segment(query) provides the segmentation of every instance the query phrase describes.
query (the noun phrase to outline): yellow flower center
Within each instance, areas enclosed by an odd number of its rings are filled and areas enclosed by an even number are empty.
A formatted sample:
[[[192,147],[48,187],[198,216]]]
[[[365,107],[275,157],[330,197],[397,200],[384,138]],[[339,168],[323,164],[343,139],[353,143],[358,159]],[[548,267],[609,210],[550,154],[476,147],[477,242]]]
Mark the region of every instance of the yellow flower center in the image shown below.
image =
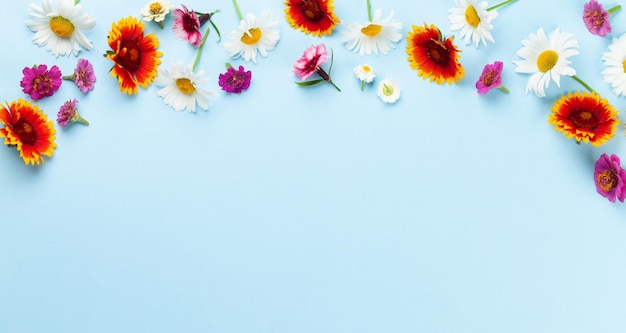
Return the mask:
[[[371,72],[372,71],[371,67],[370,67],[367,65],[363,65],[362,68],[363,71],[367,73]],[[625,62],[626,64],[626,61]]]
[[[33,126],[22,118],[20,118],[13,126],[14,131],[20,139],[23,144],[32,145],[36,142],[37,134],[34,130]]]
[[[394,91],[393,87],[389,85],[383,84],[383,88],[382,91],[385,96],[390,96],[392,95]]]
[[[556,51],[550,50],[545,50],[538,56],[537,61],[537,66],[540,71],[544,73],[547,72],[553,68],[556,64],[558,60],[558,54]]]
[[[189,95],[195,92],[196,90],[195,86],[193,84],[189,79],[185,78],[180,78],[176,79],[176,85],[179,91],[185,94]]]
[[[471,26],[475,28],[479,25],[481,21],[475,8],[471,5],[466,8],[465,15],[466,22]]]
[[[597,182],[600,187],[605,191],[610,191],[616,187],[618,183],[618,179],[617,172],[613,169],[612,168],[604,171],[598,174],[597,178]]]
[[[260,40],[262,36],[262,32],[261,29],[257,28],[252,28],[242,35],[241,40],[241,42],[247,45],[254,45]]]
[[[382,30],[382,26],[377,24],[370,24],[367,26],[362,28],[361,31],[364,35],[370,37],[374,37],[378,35],[381,31]]]
[[[150,12],[154,15],[160,14],[163,9],[162,4],[158,2],[154,2],[150,4],[149,9],[150,7]]]
[[[49,22],[50,28],[57,36],[64,38],[70,37],[73,33],[75,29],[74,25],[71,21],[63,17],[59,16],[56,16],[51,18]]]
[[[626,72],[626,60],[624,60],[623,63],[623,70],[625,74]]]

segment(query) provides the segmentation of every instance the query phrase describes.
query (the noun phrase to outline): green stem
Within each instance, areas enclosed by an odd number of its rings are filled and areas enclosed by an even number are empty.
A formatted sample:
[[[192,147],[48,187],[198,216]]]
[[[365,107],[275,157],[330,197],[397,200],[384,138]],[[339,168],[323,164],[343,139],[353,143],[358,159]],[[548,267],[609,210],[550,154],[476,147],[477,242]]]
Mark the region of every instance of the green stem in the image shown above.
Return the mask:
[[[361,80],[361,90],[364,91],[364,85],[365,81],[363,80]]]
[[[164,25],[163,21],[159,21],[157,22],[156,22],[158,26],[162,29],[164,29]]]
[[[75,3],[76,6],[78,4],[80,0],[76,0],[74,1]]]
[[[369,22],[373,21],[372,20],[371,5],[370,0],[366,0],[367,7],[368,17]]]
[[[517,0],[507,0],[505,1],[500,3],[493,6],[487,8],[486,10],[488,11],[493,10],[516,1]]]
[[[201,54],[204,47],[205,43],[210,31],[210,25],[206,30],[201,43],[198,49],[198,51],[191,70],[195,72],[195,69],[197,65]]]
[[[73,75],[68,75],[62,76],[62,79],[65,80],[71,81],[75,81],[75,74],[71,74]]]
[[[621,5],[617,5],[613,7],[606,11],[610,14],[612,14],[620,10],[622,6]]]
[[[240,9],[236,0],[232,0],[233,3],[237,14],[240,21],[243,20],[243,19]]]
[[[504,85],[499,85],[501,86],[496,87],[505,93],[507,93],[508,95],[509,91]]]
[[[340,93],[341,91],[341,89],[333,82],[331,81],[333,80],[328,80],[330,81],[326,81],[328,82],[334,86]]]
[[[74,121],[80,123],[87,126],[89,125],[89,122],[81,116],[79,115],[77,119]]]
[[[595,92],[589,85],[575,75],[572,76],[572,78],[579,83],[589,91],[591,92]]]

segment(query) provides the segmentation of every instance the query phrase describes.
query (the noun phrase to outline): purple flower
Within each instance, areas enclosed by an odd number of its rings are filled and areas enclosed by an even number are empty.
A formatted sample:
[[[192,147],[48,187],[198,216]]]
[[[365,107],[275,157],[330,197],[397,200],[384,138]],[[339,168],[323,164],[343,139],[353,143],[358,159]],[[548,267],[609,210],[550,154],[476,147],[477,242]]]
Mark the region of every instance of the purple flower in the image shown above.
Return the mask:
[[[244,90],[248,89],[251,81],[252,75],[251,71],[245,71],[244,67],[240,66],[236,70],[227,63],[227,71],[219,75],[219,84],[222,89],[223,90],[230,93],[240,93]]]
[[[38,100],[50,96],[59,89],[62,82],[61,78],[62,75],[58,67],[54,65],[49,70],[45,64],[37,65],[31,67],[25,67],[22,72],[24,76],[20,83],[21,86],[24,93],[29,94],[33,100]]]
[[[584,4],[583,16],[583,20],[587,28],[592,34],[601,36],[602,37],[606,36],[606,34],[611,32],[612,30],[609,19],[610,13],[604,9],[602,5],[595,0],[591,0]],[[614,10],[613,8],[610,10]]]
[[[620,167],[620,158],[613,153],[610,157],[606,154],[602,154],[595,164],[594,173],[594,179],[596,186],[597,192],[604,197],[608,198],[609,201],[614,203],[617,199],[622,203],[626,198],[626,185],[624,182],[626,179],[626,170]]]
[[[79,122],[85,125],[89,125],[89,122],[80,116],[76,107],[77,99],[72,99],[74,100],[69,100],[64,103],[60,108],[57,114],[57,120],[58,124],[62,127],[66,127],[70,123],[75,122]]]
[[[96,80],[95,72],[91,63],[86,59],[79,59],[74,72],[73,79],[75,83],[78,87],[83,93],[87,93],[89,91],[94,89],[94,84]]]
[[[496,61],[492,64],[487,64],[484,68],[480,77],[476,83],[476,87],[479,94],[485,94],[489,91],[494,88],[498,88],[506,92],[509,92],[502,84],[501,75],[503,68],[503,63],[499,61]]]

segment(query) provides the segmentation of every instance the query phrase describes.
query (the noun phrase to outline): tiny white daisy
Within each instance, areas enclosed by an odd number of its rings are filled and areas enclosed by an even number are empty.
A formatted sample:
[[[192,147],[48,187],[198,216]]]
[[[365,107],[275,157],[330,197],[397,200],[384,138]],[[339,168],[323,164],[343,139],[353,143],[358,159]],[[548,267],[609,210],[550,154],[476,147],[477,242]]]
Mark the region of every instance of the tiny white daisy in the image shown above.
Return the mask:
[[[569,66],[572,63],[567,58],[579,54],[577,40],[572,38],[574,34],[561,33],[559,27],[554,31],[548,41],[544,30],[540,28],[536,35],[531,33],[528,39],[521,40],[523,47],[519,49],[516,53],[522,60],[512,62],[517,65],[515,72],[528,74],[532,74],[527,85],[525,92],[527,95],[530,90],[538,97],[545,97],[545,90],[549,85],[551,78],[560,88],[560,75],[573,76],[577,73],[573,68]]]
[[[157,95],[163,98],[165,104],[171,107],[176,111],[181,111],[186,109],[190,112],[196,112],[196,104],[202,109],[207,110],[210,104],[209,98],[216,96],[216,93],[202,88],[208,81],[208,79],[203,79],[204,71],[199,71],[198,73],[194,73],[191,65],[186,66],[181,63],[172,63],[169,70],[165,69],[159,68],[158,72],[158,76],[155,80],[155,84],[165,87],[157,91]]]
[[[144,17],[144,21],[153,21],[158,23],[164,21],[166,16],[175,6],[168,0],[156,0],[158,1],[153,1],[147,4],[141,9],[141,13]]]
[[[619,38],[613,38],[612,42],[609,46],[609,51],[604,53],[602,57],[604,64],[607,68],[601,72],[604,81],[611,84],[613,93],[619,96],[626,96],[626,34],[622,34]]]
[[[487,2],[481,2],[477,4],[477,0],[454,0],[457,7],[450,9],[448,18],[451,24],[450,30],[455,31],[460,30],[460,38],[464,38],[464,42],[467,44],[473,43],[476,48],[482,40],[484,46],[487,42],[496,43],[490,31],[493,27],[491,21],[498,16],[498,12],[494,9],[487,11]]]
[[[379,51],[383,54],[387,54],[390,49],[394,48],[394,44],[402,38],[402,34],[398,30],[402,29],[403,24],[400,22],[393,21],[394,12],[392,11],[386,18],[382,19],[382,11],[377,9],[371,21],[363,24],[357,22],[347,25],[347,29],[343,33],[343,41],[346,42],[346,50],[354,50],[361,55],[367,54],[368,55],[373,54],[378,55]]]
[[[401,91],[399,84],[395,81],[389,78],[385,78],[379,83],[377,91],[377,95],[386,103],[393,103],[397,101],[400,97]]]
[[[56,58],[60,55],[64,56],[72,54],[77,56],[82,47],[87,50],[91,49],[92,45],[81,31],[93,28],[96,22],[95,18],[86,14],[81,14],[82,8],[82,4],[75,4],[75,0],[57,0],[57,11],[53,10],[53,5],[52,0],[43,0],[42,7],[31,3],[29,13],[33,18],[25,21],[26,25],[34,32],[33,42],[40,46],[45,46],[47,51],[50,51]]]
[[[256,63],[257,51],[261,56],[266,57],[268,51],[273,49],[280,38],[280,30],[276,28],[278,25],[278,20],[271,20],[269,12],[263,11],[261,17],[257,18],[252,14],[247,14],[246,20],[241,20],[237,30],[231,32],[229,41],[223,43],[223,46],[231,57],[235,58],[240,56],[246,61],[252,61]]]
[[[372,68],[368,65],[364,64],[360,64],[354,68],[354,73],[357,78],[362,81],[366,83],[368,83],[372,82],[375,77],[375,74]]]

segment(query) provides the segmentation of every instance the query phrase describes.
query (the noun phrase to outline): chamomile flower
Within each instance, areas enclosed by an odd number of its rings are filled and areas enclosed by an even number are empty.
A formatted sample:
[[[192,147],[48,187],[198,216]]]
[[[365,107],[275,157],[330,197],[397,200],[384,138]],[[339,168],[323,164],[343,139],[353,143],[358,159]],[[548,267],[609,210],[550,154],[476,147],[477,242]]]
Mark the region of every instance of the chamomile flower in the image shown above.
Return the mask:
[[[456,7],[450,9],[448,18],[451,24],[450,29],[454,31],[460,30],[459,37],[463,39],[466,45],[471,43],[477,48],[480,42],[487,46],[487,42],[496,43],[490,31],[494,27],[490,22],[498,16],[497,10],[487,10],[488,5],[486,1],[479,2],[476,0],[455,0]]]
[[[278,20],[272,20],[269,12],[263,10],[261,17],[257,18],[252,14],[248,13],[245,20],[242,19],[237,29],[231,33],[229,41],[223,43],[223,46],[232,58],[240,57],[247,61],[251,60],[256,63],[257,53],[264,57],[267,57],[267,51],[273,50],[275,46],[280,38],[280,30],[277,28],[278,24]]]
[[[554,81],[560,88],[560,76],[563,75],[575,77],[576,71],[570,66],[571,62],[568,58],[579,54],[578,47],[578,41],[573,38],[574,34],[562,33],[558,27],[548,39],[543,29],[539,28],[536,34],[530,33],[528,39],[521,40],[523,47],[518,50],[516,54],[524,60],[513,61],[517,66],[514,72],[531,74],[525,92],[527,95],[530,90],[538,97],[545,97],[545,89],[549,87],[550,80]]]
[[[382,19],[382,11],[378,8],[374,14],[373,18],[364,24],[357,22],[347,25],[347,30],[343,32],[343,39],[346,43],[346,50],[353,50],[361,55],[367,54],[368,55],[373,54],[378,55],[379,51],[383,54],[387,54],[402,37],[402,35],[399,31],[404,25],[400,22],[393,21],[394,12],[392,11],[386,18]]]
[[[360,64],[353,69],[353,71],[355,75],[361,82],[361,89],[363,92],[365,83],[370,83],[374,80],[375,76],[375,75],[374,71],[371,66],[364,64]]]
[[[92,48],[92,44],[81,31],[94,28],[96,22],[95,18],[86,14],[81,14],[82,8],[82,4],[75,4],[75,0],[57,0],[56,9],[53,9],[53,0],[43,0],[42,7],[31,3],[29,12],[32,18],[24,22],[35,34],[32,41],[39,46],[43,46],[55,56],[68,56],[72,54],[76,57],[82,48],[89,50]]]
[[[204,72],[200,71],[195,74],[191,66],[186,66],[181,63],[174,63],[170,65],[170,69],[158,69],[158,76],[155,80],[155,84],[165,87],[156,92],[158,96],[162,97],[165,103],[176,111],[181,111],[186,109],[190,112],[196,112],[196,104],[202,109],[207,110],[210,103],[209,98],[216,96],[216,93],[202,88],[209,80],[203,78]]]
[[[626,96],[626,74],[624,65],[626,62],[626,34],[622,34],[619,38],[613,38],[612,42],[609,46],[609,51],[604,53],[602,57],[604,64],[607,68],[602,71],[603,80],[611,85],[613,93],[619,96]]]
[[[377,91],[377,95],[386,103],[395,103],[400,97],[401,89],[398,83],[394,80],[386,78],[379,83]]]

